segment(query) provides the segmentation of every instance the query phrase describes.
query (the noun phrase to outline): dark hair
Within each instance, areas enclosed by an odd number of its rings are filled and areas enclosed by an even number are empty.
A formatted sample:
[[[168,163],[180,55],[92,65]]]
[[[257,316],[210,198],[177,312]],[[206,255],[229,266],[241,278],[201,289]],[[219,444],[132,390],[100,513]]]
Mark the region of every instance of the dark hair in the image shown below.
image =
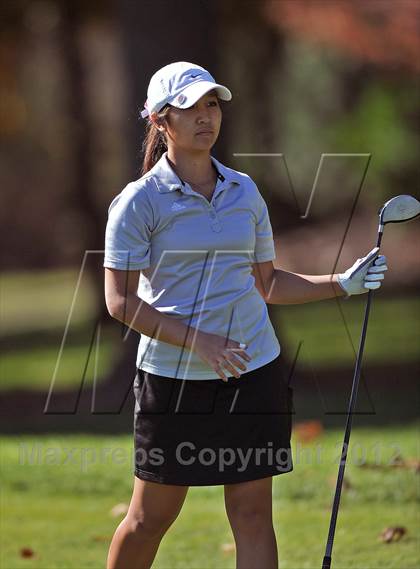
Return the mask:
[[[154,123],[149,118],[146,127],[146,132],[142,147],[143,158],[143,162],[141,170],[141,175],[146,174],[158,161],[167,149],[166,137],[164,133],[158,130]],[[162,110],[157,113],[159,119],[166,120],[166,117],[170,109],[170,105],[165,105]]]

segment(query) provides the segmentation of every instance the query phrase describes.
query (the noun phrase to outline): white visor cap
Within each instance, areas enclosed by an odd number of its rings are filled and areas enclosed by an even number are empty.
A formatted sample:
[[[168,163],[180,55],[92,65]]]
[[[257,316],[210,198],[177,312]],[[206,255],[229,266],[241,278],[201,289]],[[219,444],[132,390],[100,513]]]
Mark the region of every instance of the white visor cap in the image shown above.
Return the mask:
[[[222,85],[216,83],[211,74],[202,67],[188,62],[177,62],[168,65],[157,71],[152,77],[150,81],[147,93],[147,99],[140,117],[145,118],[154,112],[158,112],[167,104],[183,109],[187,108],[191,106],[204,95],[214,89],[221,100],[228,101],[232,99],[232,95],[229,89]]]

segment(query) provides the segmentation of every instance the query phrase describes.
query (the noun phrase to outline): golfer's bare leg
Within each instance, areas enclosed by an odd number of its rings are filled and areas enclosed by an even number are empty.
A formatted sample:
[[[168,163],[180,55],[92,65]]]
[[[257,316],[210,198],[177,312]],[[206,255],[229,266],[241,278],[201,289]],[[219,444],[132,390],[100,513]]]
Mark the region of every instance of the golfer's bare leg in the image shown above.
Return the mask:
[[[272,520],[272,476],[264,479],[235,484],[225,485],[225,502],[226,510],[235,540],[237,554],[236,563],[238,569],[278,569],[278,557],[276,540]]]
[[[188,490],[188,486],[167,485],[143,481],[134,476],[134,489],[128,512],[116,530],[112,539],[108,555],[107,569],[146,569],[150,568],[157,552],[161,539],[178,515],[181,509]]]

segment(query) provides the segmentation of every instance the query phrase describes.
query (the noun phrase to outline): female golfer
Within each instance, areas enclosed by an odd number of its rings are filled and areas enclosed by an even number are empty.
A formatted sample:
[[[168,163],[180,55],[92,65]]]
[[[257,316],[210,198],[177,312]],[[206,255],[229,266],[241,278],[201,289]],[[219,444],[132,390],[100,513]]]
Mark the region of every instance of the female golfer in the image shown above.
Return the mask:
[[[360,293],[380,286],[386,264],[375,248],[343,274],[315,276],[297,274],[273,268],[275,253],[267,206],[251,178],[218,162],[210,153],[219,135],[222,117],[220,101],[229,101],[233,95],[200,66],[182,61],[163,67],[151,77],[143,117],[148,119],[142,177],[126,186],[110,205],[104,262],[106,303],[111,316],[141,333],[136,365],[134,427],[134,488],[128,512],[114,534],[108,556],[107,569],[150,568],[163,536],[180,512],[189,486],[224,485],[225,506],[236,544],[238,568],[277,568],[277,549],[272,520],[272,477],[293,470],[290,448],[292,391],[281,375],[279,364],[280,347],[268,315],[266,303],[282,304],[301,303]]]

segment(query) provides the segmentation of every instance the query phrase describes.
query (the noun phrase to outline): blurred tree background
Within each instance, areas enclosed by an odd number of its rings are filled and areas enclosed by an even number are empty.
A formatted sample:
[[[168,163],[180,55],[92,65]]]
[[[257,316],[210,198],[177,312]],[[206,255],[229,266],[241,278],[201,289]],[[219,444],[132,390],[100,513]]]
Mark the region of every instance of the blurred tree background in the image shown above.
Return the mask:
[[[0,34],[1,156],[2,321],[3,428],[10,430],[78,429],[127,430],[127,415],[132,413],[131,383],[134,377],[137,334],[131,333],[125,341],[119,325],[107,315],[103,295],[102,249],[109,202],[128,182],[139,177],[144,124],[137,116],[144,103],[149,76],[161,66],[179,59],[203,64],[234,92],[232,102],[223,105],[224,123],[214,154],[221,161],[254,177],[268,204],[275,235],[278,267],[302,273],[324,273],[343,269],[375,245],[378,207],[398,193],[418,194],[419,36],[420,3],[414,0],[376,0],[366,1],[302,0],[186,0],[181,3],[152,0],[89,1],[17,0],[3,3]],[[419,223],[413,223],[388,228],[382,246],[391,267],[384,286],[375,299],[369,332],[360,405],[366,420],[389,421],[415,415],[418,399],[414,380],[418,371],[418,249]],[[363,311],[363,297],[348,302],[330,301],[308,306],[270,308],[284,352],[286,372],[300,350],[294,377],[297,415],[334,421],[326,412],[345,409]],[[48,400],[62,416],[43,414],[47,393],[53,388],[54,397]],[[90,407],[93,389],[99,415],[91,416]],[[386,381],[394,408],[382,396]]]

